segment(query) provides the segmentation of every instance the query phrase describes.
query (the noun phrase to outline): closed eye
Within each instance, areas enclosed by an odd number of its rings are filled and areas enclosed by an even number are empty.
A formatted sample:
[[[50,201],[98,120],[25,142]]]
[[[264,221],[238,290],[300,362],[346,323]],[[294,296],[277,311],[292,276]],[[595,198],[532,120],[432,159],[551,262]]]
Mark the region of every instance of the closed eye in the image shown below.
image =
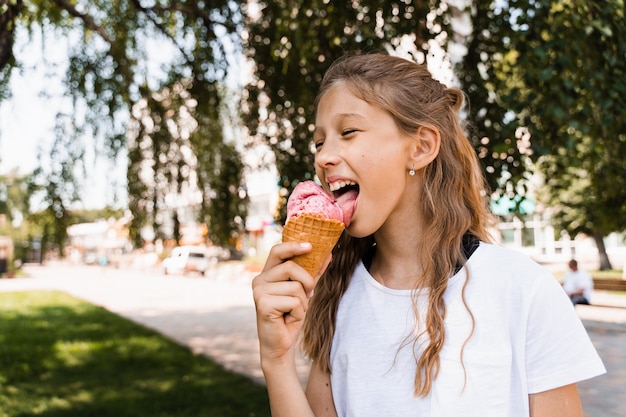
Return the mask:
[[[344,129],[341,134],[343,137],[348,136],[352,134],[357,132],[359,130],[355,129]]]

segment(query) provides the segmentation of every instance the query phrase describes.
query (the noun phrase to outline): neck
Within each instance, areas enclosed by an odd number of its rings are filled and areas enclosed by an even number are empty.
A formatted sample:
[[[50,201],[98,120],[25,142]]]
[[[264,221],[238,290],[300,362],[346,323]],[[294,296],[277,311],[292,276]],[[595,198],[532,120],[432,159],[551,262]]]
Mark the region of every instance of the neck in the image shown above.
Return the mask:
[[[388,217],[386,222],[375,232],[374,237],[376,244],[376,250],[373,257],[369,273],[384,286],[395,289],[411,289],[415,287],[422,272],[422,268],[419,261],[418,252],[419,244],[422,234],[422,224],[421,215],[418,209],[420,205],[417,194],[406,192],[407,200],[400,203],[394,213]]]
[[[418,251],[417,246],[417,240],[414,238],[408,238],[402,239],[402,236],[407,236],[407,234],[397,235],[392,239],[380,236],[378,232],[375,236],[376,243],[376,250],[373,257],[369,272],[375,279],[388,288],[397,289],[410,289],[414,288],[422,271],[417,255]]]

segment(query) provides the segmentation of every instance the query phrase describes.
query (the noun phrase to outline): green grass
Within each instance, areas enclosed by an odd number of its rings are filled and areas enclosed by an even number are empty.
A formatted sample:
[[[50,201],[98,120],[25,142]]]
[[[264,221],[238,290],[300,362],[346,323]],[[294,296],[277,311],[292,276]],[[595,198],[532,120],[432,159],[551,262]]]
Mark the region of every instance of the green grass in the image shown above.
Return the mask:
[[[621,279],[622,277],[622,270],[606,270],[602,271],[598,270],[594,270],[592,271],[588,271],[594,278],[611,279]]]
[[[610,279],[622,279],[622,270],[603,270],[605,271],[597,270],[586,270],[593,278]],[[552,274],[561,282],[566,271],[559,271]]]
[[[0,293],[0,417],[21,417],[32,416],[55,417],[183,417],[188,416],[235,417],[270,416],[266,388],[247,378],[227,371],[204,356],[198,355],[159,334],[100,308],[60,292],[50,291]]]

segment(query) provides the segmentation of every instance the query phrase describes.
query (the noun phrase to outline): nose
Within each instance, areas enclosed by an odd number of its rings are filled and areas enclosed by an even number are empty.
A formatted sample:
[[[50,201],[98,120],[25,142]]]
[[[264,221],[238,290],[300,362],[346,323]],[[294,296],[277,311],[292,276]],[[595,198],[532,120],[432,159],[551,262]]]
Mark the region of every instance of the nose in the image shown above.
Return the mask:
[[[324,169],[333,166],[337,165],[341,159],[341,147],[339,141],[328,138],[324,141],[322,146],[317,149],[315,155],[315,165],[320,168]]]

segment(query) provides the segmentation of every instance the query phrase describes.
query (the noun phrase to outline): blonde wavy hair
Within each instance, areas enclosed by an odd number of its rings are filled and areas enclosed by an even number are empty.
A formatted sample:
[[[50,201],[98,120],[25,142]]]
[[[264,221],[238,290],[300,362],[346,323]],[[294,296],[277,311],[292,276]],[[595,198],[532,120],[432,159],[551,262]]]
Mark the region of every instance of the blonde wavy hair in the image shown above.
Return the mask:
[[[446,308],[443,298],[449,279],[458,267],[467,261],[462,246],[463,235],[470,233],[482,241],[492,241],[489,230],[493,225],[493,218],[488,209],[487,188],[475,150],[466,136],[459,115],[465,96],[459,89],[449,88],[435,80],[425,66],[399,57],[378,53],[370,54],[347,55],[333,63],[323,78],[316,102],[331,88],[340,83],[348,87],[355,96],[390,113],[402,133],[413,134],[422,125],[439,131],[441,138],[440,152],[434,161],[417,174],[423,176],[423,188],[416,191],[421,193],[424,233],[419,240],[421,246],[415,254],[423,270],[412,292],[414,314],[419,324],[417,301],[421,288],[428,288],[428,308],[424,318],[424,329],[416,328],[403,345],[411,344],[416,345],[423,339],[427,342],[422,353],[415,358],[417,367],[414,389],[415,396],[427,396],[440,369],[440,353],[444,345]],[[305,320],[301,342],[301,350],[324,371],[330,372],[330,354],[338,306],[358,262],[366,256],[374,244],[374,237],[354,238],[344,232],[333,252],[333,260],[316,286]],[[468,341],[473,332],[473,327],[468,335]]]

